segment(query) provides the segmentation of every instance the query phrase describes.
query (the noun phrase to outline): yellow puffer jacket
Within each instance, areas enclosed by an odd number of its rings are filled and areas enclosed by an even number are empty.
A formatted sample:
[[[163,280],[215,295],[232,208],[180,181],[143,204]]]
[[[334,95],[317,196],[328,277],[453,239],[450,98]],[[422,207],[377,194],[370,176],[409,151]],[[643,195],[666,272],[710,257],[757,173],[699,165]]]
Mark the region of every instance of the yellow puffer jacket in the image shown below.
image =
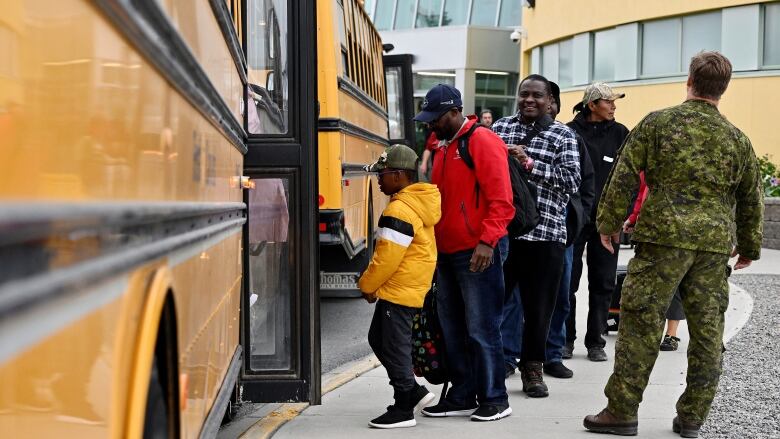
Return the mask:
[[[418,183],[408,186],[392,196],[390,202],[379,219],[375,252],[371,262],[357,284],[364,293],[376,293],[378,298],[400,305],[420,308],[430,287],[437,259],[437,252],[434,227],[441,217],[441,199],[439,191],[435,185],[424,183]]]

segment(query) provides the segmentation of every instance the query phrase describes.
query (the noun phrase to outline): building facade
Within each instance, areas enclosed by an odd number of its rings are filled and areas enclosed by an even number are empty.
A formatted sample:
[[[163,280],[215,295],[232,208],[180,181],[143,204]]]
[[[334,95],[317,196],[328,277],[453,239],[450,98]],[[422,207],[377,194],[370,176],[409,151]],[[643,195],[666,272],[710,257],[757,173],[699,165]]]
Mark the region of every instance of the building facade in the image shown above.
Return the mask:
[[[408,53],[414,55],[414,70],[415,108],[418,108],[427,90],[437,83],[451,84],[463,93],[464,110],[465,114],[478,113],[484,109],[490,109],[496,118],[513,112],[519,68],[518,41],[511,40],[512,32],[520,26],[522,9],[520,0],[366,0],[364,6],[369,16],[380,32],[383,42],[394,45],[393,53]]]
[[[521,45],[521,70],[523,74],[539,73],[560,84],[562,91],[561,121],[570,118],[572,106],[581,99],[584,87],[592,81],[604,81],[626,94],[626,98],[618,102],[617,119],[631,128],[648,112],[677,104],[685,99],[687,71],[690,58],[701,50],[718,50],[732,61],[734,71],[731,83],[721,102],[721,112],[749,136],[758,155],[772,154],[777,162],[780,157],[780,131],[775,126],[775,113],[770,109],[780,98],[780,1],[716,0],[681,1],[677,0],[542,0],[523,10],[523,23],[527,34]]]

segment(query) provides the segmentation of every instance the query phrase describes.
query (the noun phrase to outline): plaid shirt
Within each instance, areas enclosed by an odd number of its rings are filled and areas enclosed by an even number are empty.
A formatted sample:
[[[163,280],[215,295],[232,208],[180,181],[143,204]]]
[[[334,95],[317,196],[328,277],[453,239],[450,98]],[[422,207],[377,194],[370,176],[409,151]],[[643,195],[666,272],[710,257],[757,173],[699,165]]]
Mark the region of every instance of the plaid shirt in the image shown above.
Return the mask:
[[[529,180],[537,187],[537,204],[540,215],[540,221],[536,228],[518,239],[530,241],[548,241],[565,243],[567,238],[566,223],[566,207],[570,194],[575,193],[579,188],[581,180],[578,149],[575,134],[570,128],[556,120],[550,127],[533,138],[525,150],[528,156],[534,160]],[[507,144],[517,144],[526,137],[533,125],[522,122],[518,113],[498,120],[492,126],[493,131]]]

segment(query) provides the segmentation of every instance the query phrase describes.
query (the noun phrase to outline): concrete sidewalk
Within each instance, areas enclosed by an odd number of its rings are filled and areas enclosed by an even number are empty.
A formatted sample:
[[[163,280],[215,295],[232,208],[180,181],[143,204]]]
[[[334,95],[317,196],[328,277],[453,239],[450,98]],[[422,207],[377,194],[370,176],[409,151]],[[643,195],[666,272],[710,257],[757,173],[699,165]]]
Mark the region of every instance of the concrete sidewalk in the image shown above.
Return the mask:
[[[589,362],[585,357],[586,352],[580,338],[576,344],[573,359],[565,362],[575,373],[574,378],[565,380],[545,376],[550,392],[549,398],[537,399],[527,398],[522,392],[522,385],[518,373],[506,380],[513,414],[507,418],[496,422],[482,423],[471,422],[468,418],[428,418],[417,414],[417,427],[391,430],[370,430],[366,422],[384,412],[386,406],[392,403],[392,392],[384,369],[380,366],[323,396],[323,405],[309,407],[278,430],[273,438],[313,438],[416,437],[457,439],[480,437],[492,439],[524,437],[547,438],[594,437],[582,428],[582,420],[585,415],[599,412],[606,404],[603,389],[613,365],[614,342],[616,335],[607,336],[607,351],[610,361],[602,363]],[[639,413],[639,437],[664,438],[680,437],[671,431],[671,421],[675,414],[675,403],[685,386],[687,327],[683,321],[679,330],[682,340],[678,351],[660,353]],[[734,336],[750,317],[753,301],[746,292],[732,285],[730,306],[726,318],[726,340]],[[780,251],[764,249],[761,260],[742,273],[755,273],[780,274]],[[584,335],[587,307],[582,306],[577,309],[578,332]],[[634,252],[625,248],[621,250],[620,264],[625,264]],[[586,276],[582,277],[580,294],[587,294]],[[439,396],[440,386],[427,386]]]

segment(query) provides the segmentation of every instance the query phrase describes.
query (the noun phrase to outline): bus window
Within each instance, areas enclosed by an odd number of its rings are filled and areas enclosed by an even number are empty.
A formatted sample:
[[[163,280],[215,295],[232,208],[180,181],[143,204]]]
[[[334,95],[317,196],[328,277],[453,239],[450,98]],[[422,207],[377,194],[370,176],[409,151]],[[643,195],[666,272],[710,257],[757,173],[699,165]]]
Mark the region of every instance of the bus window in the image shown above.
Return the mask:
[[[404,121],[402,118],[401,103],[402,105],[401,83],[402,79],[400,66],[396,67],[389,67],[385,69],[387,93],[387,101],[389,132],[390,139],[400,139],[405,137],[404,128]]]
[[[250,134],[287,134],[289,126],[289,103],[287,48],[287,2],[283,0],[249,0],[247,4],[248,24],[247,58],[248,66],[248,94],[250,107],[248,113],[248,130]]]
[[[288,179],[278,178],[252,178],[253,188],[249,190],[248,208],[249,280],[248,302],[249,306],[249,365],[252,371],[288,371],[292,369],[292,294],[290,270],[290,243],[289,228],[290,214],[288,205],[289,193]]]

